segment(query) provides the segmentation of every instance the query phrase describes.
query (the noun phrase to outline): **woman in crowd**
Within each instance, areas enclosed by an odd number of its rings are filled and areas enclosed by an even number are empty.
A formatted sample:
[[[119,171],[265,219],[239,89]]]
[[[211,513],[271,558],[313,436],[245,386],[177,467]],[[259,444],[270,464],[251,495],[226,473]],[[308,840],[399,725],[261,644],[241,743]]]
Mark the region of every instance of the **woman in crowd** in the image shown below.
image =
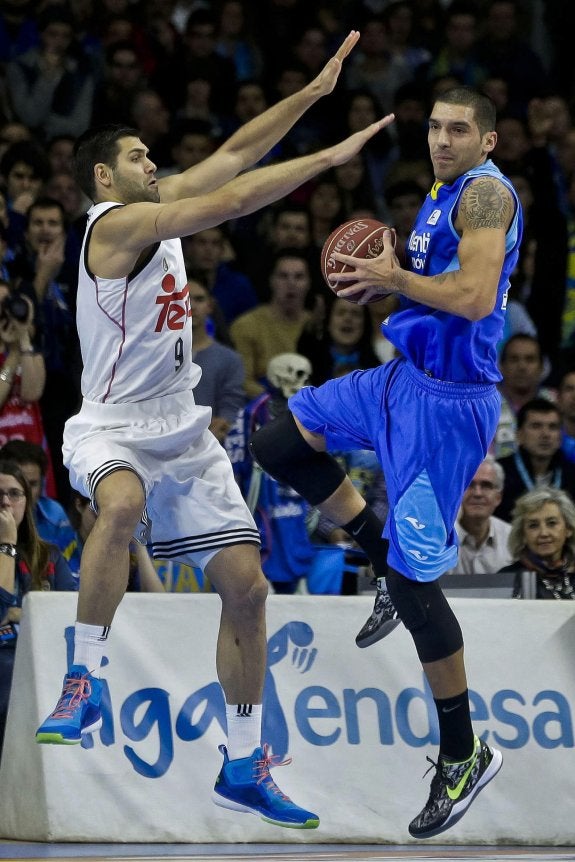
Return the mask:
[[[375,367],[380,363],[371,345],[372,334],[371,319],[367,306],[362,306],[334,297],[328,309],[325,322],[310,321],[310,328],[304,330],[298,341],[297,352],[309,359],[312,366],[311,384],[317,386],[334,377],[338,377],[355,369]]]
[[[55,590],[73,591],[77,589],[77,583],[60,551],[54,546],[40,539],[34,523],[33,512],[34,508],[29,485],[19,466],[8,460],[0,460],[0,749],[3,739],[13,671],[15,648],[21,615],[22,600],[25,594],[32,590],[50,591]]]
[[[569,495],[561,489],[545,486],[529,491],[517,499],[512,518],[512,527],[508,542],[509,549],[514,559],[513,563],[500,571],[505,572],[518,572],[514,594],[518,596],[522,594],[523,573],[533,573],[535,581],[535,598],[575,600],[575,505]]]

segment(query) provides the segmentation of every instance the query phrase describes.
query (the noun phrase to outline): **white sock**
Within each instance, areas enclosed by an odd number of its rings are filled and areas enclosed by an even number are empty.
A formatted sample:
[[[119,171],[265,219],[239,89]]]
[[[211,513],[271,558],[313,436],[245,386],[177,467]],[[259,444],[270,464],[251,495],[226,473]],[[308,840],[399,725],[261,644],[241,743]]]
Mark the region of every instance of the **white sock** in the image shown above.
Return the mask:
[[[232,705],[226,704],[227,734],[227,746],[229,759],[233,760],[250,756],[261,743],[261,730],[262,704],[253,705],[247,704]]]
[[[74,654],[73,665],[84,665],[93,676],[98,677],[108,635],[110,630],[110,626],[97,626],[76,622],[75,626],[74,647]]]

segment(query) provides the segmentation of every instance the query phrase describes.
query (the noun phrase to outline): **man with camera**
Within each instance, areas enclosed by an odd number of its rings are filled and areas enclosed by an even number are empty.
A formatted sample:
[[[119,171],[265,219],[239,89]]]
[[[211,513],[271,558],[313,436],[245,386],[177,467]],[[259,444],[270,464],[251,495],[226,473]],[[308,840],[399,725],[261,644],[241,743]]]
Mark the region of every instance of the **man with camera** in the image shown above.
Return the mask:
[[[31,339],[33,328],[33,308],[31,300],[11,291],[10,283],[0,280],[0,447],[11,439],[24,439],[41,444],[43,437],[43,426],[38,402],[42,394],[45,381],[45,370],[43,356],[34,350]]]

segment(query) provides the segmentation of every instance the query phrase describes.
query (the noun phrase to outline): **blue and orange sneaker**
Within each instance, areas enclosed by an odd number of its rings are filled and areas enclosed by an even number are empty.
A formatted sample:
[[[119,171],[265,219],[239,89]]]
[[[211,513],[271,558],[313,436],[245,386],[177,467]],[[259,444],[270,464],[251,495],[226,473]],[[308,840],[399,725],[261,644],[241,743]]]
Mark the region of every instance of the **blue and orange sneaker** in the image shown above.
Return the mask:
[[[283,761],[269,753],[269,745],[256,748],[251,756],[230,761],[225,745],[219,745],[219,751],[224,755],[224,763],[216,781],[212,798],[217,805],[240,812],[251,813],[270,823],[280,826],[303,829],[313,829],[318,827],[320,819],[317,815],[298,806],[280,790],[270,775],[269,767],[286,765],[291,762],[291,757]]]
[[[62,694],[54,710],[37,730],[35,740],[39,743],[63,744],[68,745],[80,743],[83,735],[98,730],[102,724],[100,705],[102,682],[90,674],[85,666],[73,664],[64,678]]]

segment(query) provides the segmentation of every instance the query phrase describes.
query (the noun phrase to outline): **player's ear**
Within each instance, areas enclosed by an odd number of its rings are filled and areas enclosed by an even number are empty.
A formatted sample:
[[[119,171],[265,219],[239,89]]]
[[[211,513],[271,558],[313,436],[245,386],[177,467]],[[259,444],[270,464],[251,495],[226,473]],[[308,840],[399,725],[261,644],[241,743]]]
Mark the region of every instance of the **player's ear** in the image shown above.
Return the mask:
[[[97,182],[108,187],[111,183],[111,173],[109,168],[106,164],[102,163],[97,163],[94,167],[94,175]]]
[[[497,134],[494,130],[485,134],[483,140],[483,148],[486,153],[492,152],[495,148],[497,141]]]

